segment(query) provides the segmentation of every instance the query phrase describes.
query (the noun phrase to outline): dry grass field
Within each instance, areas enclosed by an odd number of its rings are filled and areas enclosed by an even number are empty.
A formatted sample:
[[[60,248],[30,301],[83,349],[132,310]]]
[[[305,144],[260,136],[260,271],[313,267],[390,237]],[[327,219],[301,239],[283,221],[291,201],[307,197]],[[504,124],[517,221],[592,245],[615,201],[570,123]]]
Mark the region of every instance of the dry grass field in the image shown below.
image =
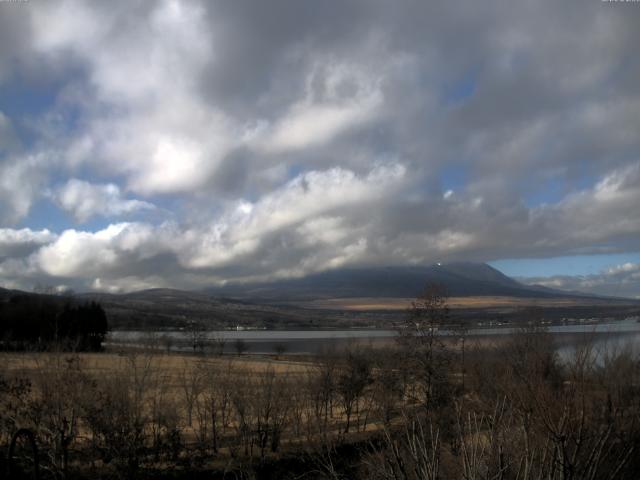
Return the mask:
[[[315,448],[316,439],[362,434],[379,428],[379,417],[374,397],[372,359],[368,358],[365,371],[358,371],[365,357],[351,365],[336,357],[304,362],[290,357],[220,356],[163,354],[150,349],[100,353],[40,352],[0,353],[0,446],[5,445],[16,428],[26,427],[36,432],[40,447],[48,453],[47,466],[60,473],[70,469],[82,470],[87,465],[77,460],[90,452],[101,467],[126,479],[143,463],[150,469],[167,464],[205,462],[206,468],[225,469],[232,462],[236,468],[246,459],[272,457],[277,453],[303,448]],[[117,458],[118,462],[108,467],[103,459]]]
[[[235,370],[260,374],[270,368],[279,374],[301,374],[307,371],[311,363],[296,361],[284,358],[280,360],[267,357],[235,356],[199,356],[183,354],[150,354],[132,351],[127,353],[79,353],[75,354],[63,353],[34,352],[28,353],[0,352],[0,362],[5,372],[20,373],[26,374],[43,371],[49,365],[53,365],[56,359],[68,359],[72,356],[78,358],[85,372],[94,375],[99,375],[128,368],[133,358],[140,368],[145,363],[150,361],[154,370],[162,371],[164,376],[169,380],[175,380],[184,372],[198,367],[203,368],[217,369],[230,367]]]
[[[140,401],[146,415],[153,416],[151,409],[156,408],[159,402],[175,408],[184,440],[188,443],[196,442],[199,429],[208,427],[201,424],[195,410],[200,397],[204,400],[208,389],[218,387],[224,383],[230,394],[236,384],[241,388],[258,384],[266,378],[273,377],[292,385],[301,385],[305,383],[313,367],[312,363],[284,357],[280,359],[267,357],[226,355],[222,356],[203,356],[183,354],[165,354],[149,351],[131,349],[116,353],[92,353],[40,352],[18,353],[0,352],[0,372],[7,378],[27,378],[35,388],[31,393],[40,394],[50,386],[49,381],[58,382],[60,386],[80,379],[103,383],[113,381],[133,392],[140,388],[142,397]],[[69,379],[75,372],[79,373],[76,379]]]
[[[585,299],[575,298],[526,298],[502,296],[471,296],[467,297],[449,297],[448,306],[453,309],[482,308],[496,308],[515,307],[519,308],[530,307],[569,307],[589,305],[606,305],[612,301],[606,299],[600,300],[592,298]],[[388,310],[403,310],[408,308],[415,299],[411,298],[367,297],[359,297],[355,298],[340,298],[315,300],[296,304],[300,306],[308,308],[336,310],[365,311]]]
[[[35,432],[42,455],[42,464],[59,479],[74,471],[74,478],[157,478],[158,472],[171,472],[172,478],[192,478],[194,472],[210,472],[212,478],[407,479],[420,478],[483,478],[488,471],[496,479],[506,461],[514,470],[529,461],[532,474],[504,478],[566,478],[544,475],[560,464],[579,472],[601,472],[625,470],[629,475],[610,478],[631,478],[640,466],[630,455],[640,444],[640,423],[628,421],[640,417],[637,386],[640,382],[637,359],[628,352],[612,352],[606,365],[601,368],[579,352],[567,365],[561,365],[554,353],[553,340],[542,332],[467,339],[466,364],[458,343],[431,343],[429,336],[389,349],[360,348],[312,358],[238,355],[211,356],[160,353],[154,349],[98,353],[0,353],[0,447],[4,448],[13,432],[25,426]],[[442,472],[436,477],[389,477],[384,474],[398,467],[399,455],[403,464]],[[266,464],[272,473],[262,478],[258,473]],[[473,463],[465,451],[476,451]]]

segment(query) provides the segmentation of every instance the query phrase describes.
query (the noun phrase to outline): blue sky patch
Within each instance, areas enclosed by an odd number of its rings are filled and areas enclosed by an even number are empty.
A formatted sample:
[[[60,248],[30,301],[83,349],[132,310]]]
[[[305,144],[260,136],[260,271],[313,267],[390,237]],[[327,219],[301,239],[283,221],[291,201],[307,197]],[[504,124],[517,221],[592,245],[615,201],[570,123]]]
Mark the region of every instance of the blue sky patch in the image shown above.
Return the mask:
[[[588,275],[597,274],[610,267],[626,263],[640,263],[640,252],[630,252],[632,253],[563,256],[544,258],[505,259],[488,262],[494,267],[509,276],[536,277],[547,277],[559,275]]]

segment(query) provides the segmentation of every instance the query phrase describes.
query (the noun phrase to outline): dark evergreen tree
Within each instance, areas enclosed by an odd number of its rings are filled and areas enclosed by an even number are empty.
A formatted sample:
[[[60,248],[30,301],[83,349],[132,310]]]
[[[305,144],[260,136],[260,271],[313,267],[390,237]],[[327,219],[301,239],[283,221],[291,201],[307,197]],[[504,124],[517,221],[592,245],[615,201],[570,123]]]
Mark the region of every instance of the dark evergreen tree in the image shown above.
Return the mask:
[[[54,343],[60,347],[85,351],[99,351],[108,330],[108,323],[106,314],[101,306],[95,302],[80,304],[72,304],[69,300],[63,305],[60,298],[44,296],[23,294],[11,297],[8,302],[0,303],[0,341],[3,347],[20,349],[31,348],[46,348],[49,344]]]

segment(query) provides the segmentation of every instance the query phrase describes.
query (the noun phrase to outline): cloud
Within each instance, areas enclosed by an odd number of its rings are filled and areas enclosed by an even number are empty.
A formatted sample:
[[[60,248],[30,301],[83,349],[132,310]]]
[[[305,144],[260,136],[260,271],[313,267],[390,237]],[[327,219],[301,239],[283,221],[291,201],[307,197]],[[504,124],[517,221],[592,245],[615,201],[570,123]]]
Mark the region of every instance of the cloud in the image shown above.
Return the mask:
[[[7,150],[15,148],[17,141],[12,123],[10,119],[0,110],[0,151]]]
[[[14,286],[38,282],[112,291],[146,285],[200,286],[215,282],[283,277],[346,265],[412,264],[452,259],[487,260],[518,256],[537,257],[601,251],[640,251],[640,166],[636,116],[640,105],[637,14],[623,6],[546,1],[511,4],[492,0],[478,4],[346,0],[335,5],[287,1],[182,2],[178,1],[93,3],[59,0],[17,8],[3,5],[0,20],[0,88],[7,93],[0,116],[0,227],[37,232],[52,203],[73,215],[72,223],[52,223],[50,236],[15,248],[0,261],[0,281]],[[81,224],[95,217],[107,217],[114,225],[92,229]]]
[[[15,257],[25,257],[42,246],[54,241],[57,238],[55,234],[46,229],[36,231],[26,228],[17,230],[8,228],[0,228],[0,259]]]
[[[378,80],[369,72],[362,71],[352,64],[337,65],[329,63],[328,67],[316,65],[309,74],[306,82],[304,98],[290,106],[286,113],[276,123],[263,145],[267,151],[277,153],[282,151],[308,148],[328,141],[348,128],[356,127],[371,119],[383,100]]]
[[[614,265],[603,270],[598,274],[574,276],[528,277],[519,278],[525,283],[543,285],[543,286],[565,290],[604,295],[623,297],[636,298],[640,299],[640,264],[628,262],[620,265]]]
[[[99,215],[107,217],[120,216],[142,211],[155,209],[154,205],[145,201],[124,199],[119,187],[114,184],[104,184],[98,185],[76,179],[70,179],[67,183],[59,188],[53,195],[59,206],[74,216],[78,222],[84,222],[95,215]]]
[[[71,229],[56,235],[48,231],[14,230],[6,229],[1,232],[4,255],[12,257],[1,263],[0,279],[24,278],[33,283],[69,285],[77,289],[97,288],[107,291],[125,290],[146,285],[179,286],[193,288],[229,281],[247,281],[296,276],[347,265],[419,264],[436,260],[475,259],[478,251],[485,256],[533,251],[526,237],[541,239],[536,251],[539,255],[559,249],[587,247],[596,239],[628,234],[626,222],[621,227],[615,219],[601,226],[597,237],[566,237],[561,225],[571,222],[574,228],[588,223],[590,212],[582,208],[580,199],[588,199],[592,208],[601,209],[607,216],[614,201],[616,212],[628,207],[627,222],[634,222],[635,183],[632,170],[608,174],[591,189],[567,196],[556,204],[528,209],[521,205],[510,211],[491,211],[493,199],[457,194],[448,198],[435,194],[428,199],[401,195],[407,184],[407,168],[398,163],[379,164],[363,175],[339,168],[301,174],[270,194],[254,202],[243,200],[232,204],[208,221],[187,227],[169,222],[158,225],[137,222],[119,223],[94,232]],[[561,277],[526,280],[554,287],[614,294],[632,294],[637,287],[638,266],[630,263],[612,267],[600,277]],[[389,198],[396,199],[395,207],[389,208]]]
[[[71,229],[51,238],[36,251],[23,260],[32,268],[52,279],[81,279],[85,286],[96,285],[96,278],[100,279],[100,285],[110,284],[115,289],[120,278],[127,278],[126,285],[133,285],[136,278],[158,278],[167,269],[184,282],[222,281],[220,271],[241,279],[267,273],[277,267],[280,276],[298,275],[346,263],[366,253],[366,231],[350,228],[352,210],[381,201],[399,187],[406,172],[400,164],[383,164],[373,168],[367,175],[359,176],[348,170],[338,169],[306,173],[293,179],[279,190],[254,203],[243,201],[230,208],[208,225],[183,230],[168,222],[159,226],[143,223],[117,223],[95,233]],[[273,256],[277,266],[269,263],[268,256]],[[335,255],[335,247],[340,245],[340,255]],[[248,268],[236,268],[237,264],[247,264]],[[263,258],[255,266],[251,263],[257,258]],[[324,216],[327,220],[318,222],[315,218]]]
[[[640,162],[636,162],[608,173],[590,189],[585,189],[568,195],[557,204],[540,206],[532,211],[533,221],[543,234],[538,234],[539,245],[573,247],[596,245],[605,242],[611,242],[624,240],[637,241],[636,235],[640,230],[640,213],[637,208],[640,197]]]
[[[13,153],[6,156],[3,162],[0,156],[0,220],[4,223],[13,224],[28,214],[34,202],[41,194],[42,188],[46,183],[46,175],[43,169],[48,160],[43,154],[17,154]]]
[[[129,269],[135,270],[148,259],[167,250],[162,230],[147,224],[135,223],[117,223],[96,232],[88,232],[71,229],[63,232],[52,242],[33,254],[33,259],[42,272],[54,277],[89,277],[112,273],[125,276]],[[169,226],[164,227],[169,230]]]
[[[237,133],[225,114],[212,106],[204,105],[194,92],[197,80],[202,70],[214,56],[202,8],[174,1],[163,1],[131,10],[124,4],[113,5],[109,8],[93,7],[81,2],[55,2],[33,10],[34,47],[40,55],[53,58],[72,56],[87,69],[86,87],[79,100],[85,126],[77,138],[71,138],[67,148],[73,153],[69,158],[75,164],[89,164],[98,170],[125,176],[129,188],[142,194],[184,192],[202,185],[214,172],[219,161],[229,150]],[[88,95],[97,99],[88,103]]]
[[[613,275],[630,273],[635,274],[635,272],[640,272],[640,264],[630,263],[632,262],[628,262],[623,264],[614,266],[606,270],[606,274],[611,276]]]
[[[264,197],[256,203],[241,202],[232,210],[228,212],[203,235],[196,230],[187,232],[187,236],[195,240],[191,249],[184,250],[182,257],[187,266],[199,268],[242,261],[262,248],[276,237],[291,228],[295,228],[310,219],[329,214],[348,215],[350,209],[363,204],[370,204],[392,193],[401,184],[406,171],[402,165],[393,164],[376,167],[365,176],[359,177],[351,171],[337,168],[318,172],[314,171],[296,177],[280,189]],[[280,247],[295,250],[296,244],[289,245],[285,244]],[[329,244],[330,249],[336,245]]]

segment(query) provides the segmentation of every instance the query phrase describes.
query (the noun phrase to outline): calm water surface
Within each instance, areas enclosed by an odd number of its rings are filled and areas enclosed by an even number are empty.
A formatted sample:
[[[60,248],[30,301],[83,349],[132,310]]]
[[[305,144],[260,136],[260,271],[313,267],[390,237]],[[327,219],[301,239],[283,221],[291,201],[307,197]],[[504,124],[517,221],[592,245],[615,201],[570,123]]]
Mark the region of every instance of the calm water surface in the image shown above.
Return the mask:
[[[398,333],[394,330],[290,330],[276,331],[272,330],[210,331],[204,334],[208,343],[213,344],[221,341],[225,343],[225,351],[234,352],[236,341],[243,340],[248,353],[272,353],[281,346],[288,353],[316,353],[324,349],[344,347],[352,343],[379,344],[392,340]],[[610,323],[552,326],[548,329],[556,338],[561,356],[570,355],[572,350],[583,341],[592,340],[596,348],[603,349],[607,347],[634,349],[640,345],[640,324],[635,318]],[[178,331],[155,332],[139,331],[115,331],[110,333],[107,340],[108,344],[147,344],[155,341],[161,349],[169,345],[172,350],[188,350],[190,346],[190,336],[188,332]],[[498,336],[511,334],[517,329],[505,327],[471,329],[467,334],[473,337]]]

